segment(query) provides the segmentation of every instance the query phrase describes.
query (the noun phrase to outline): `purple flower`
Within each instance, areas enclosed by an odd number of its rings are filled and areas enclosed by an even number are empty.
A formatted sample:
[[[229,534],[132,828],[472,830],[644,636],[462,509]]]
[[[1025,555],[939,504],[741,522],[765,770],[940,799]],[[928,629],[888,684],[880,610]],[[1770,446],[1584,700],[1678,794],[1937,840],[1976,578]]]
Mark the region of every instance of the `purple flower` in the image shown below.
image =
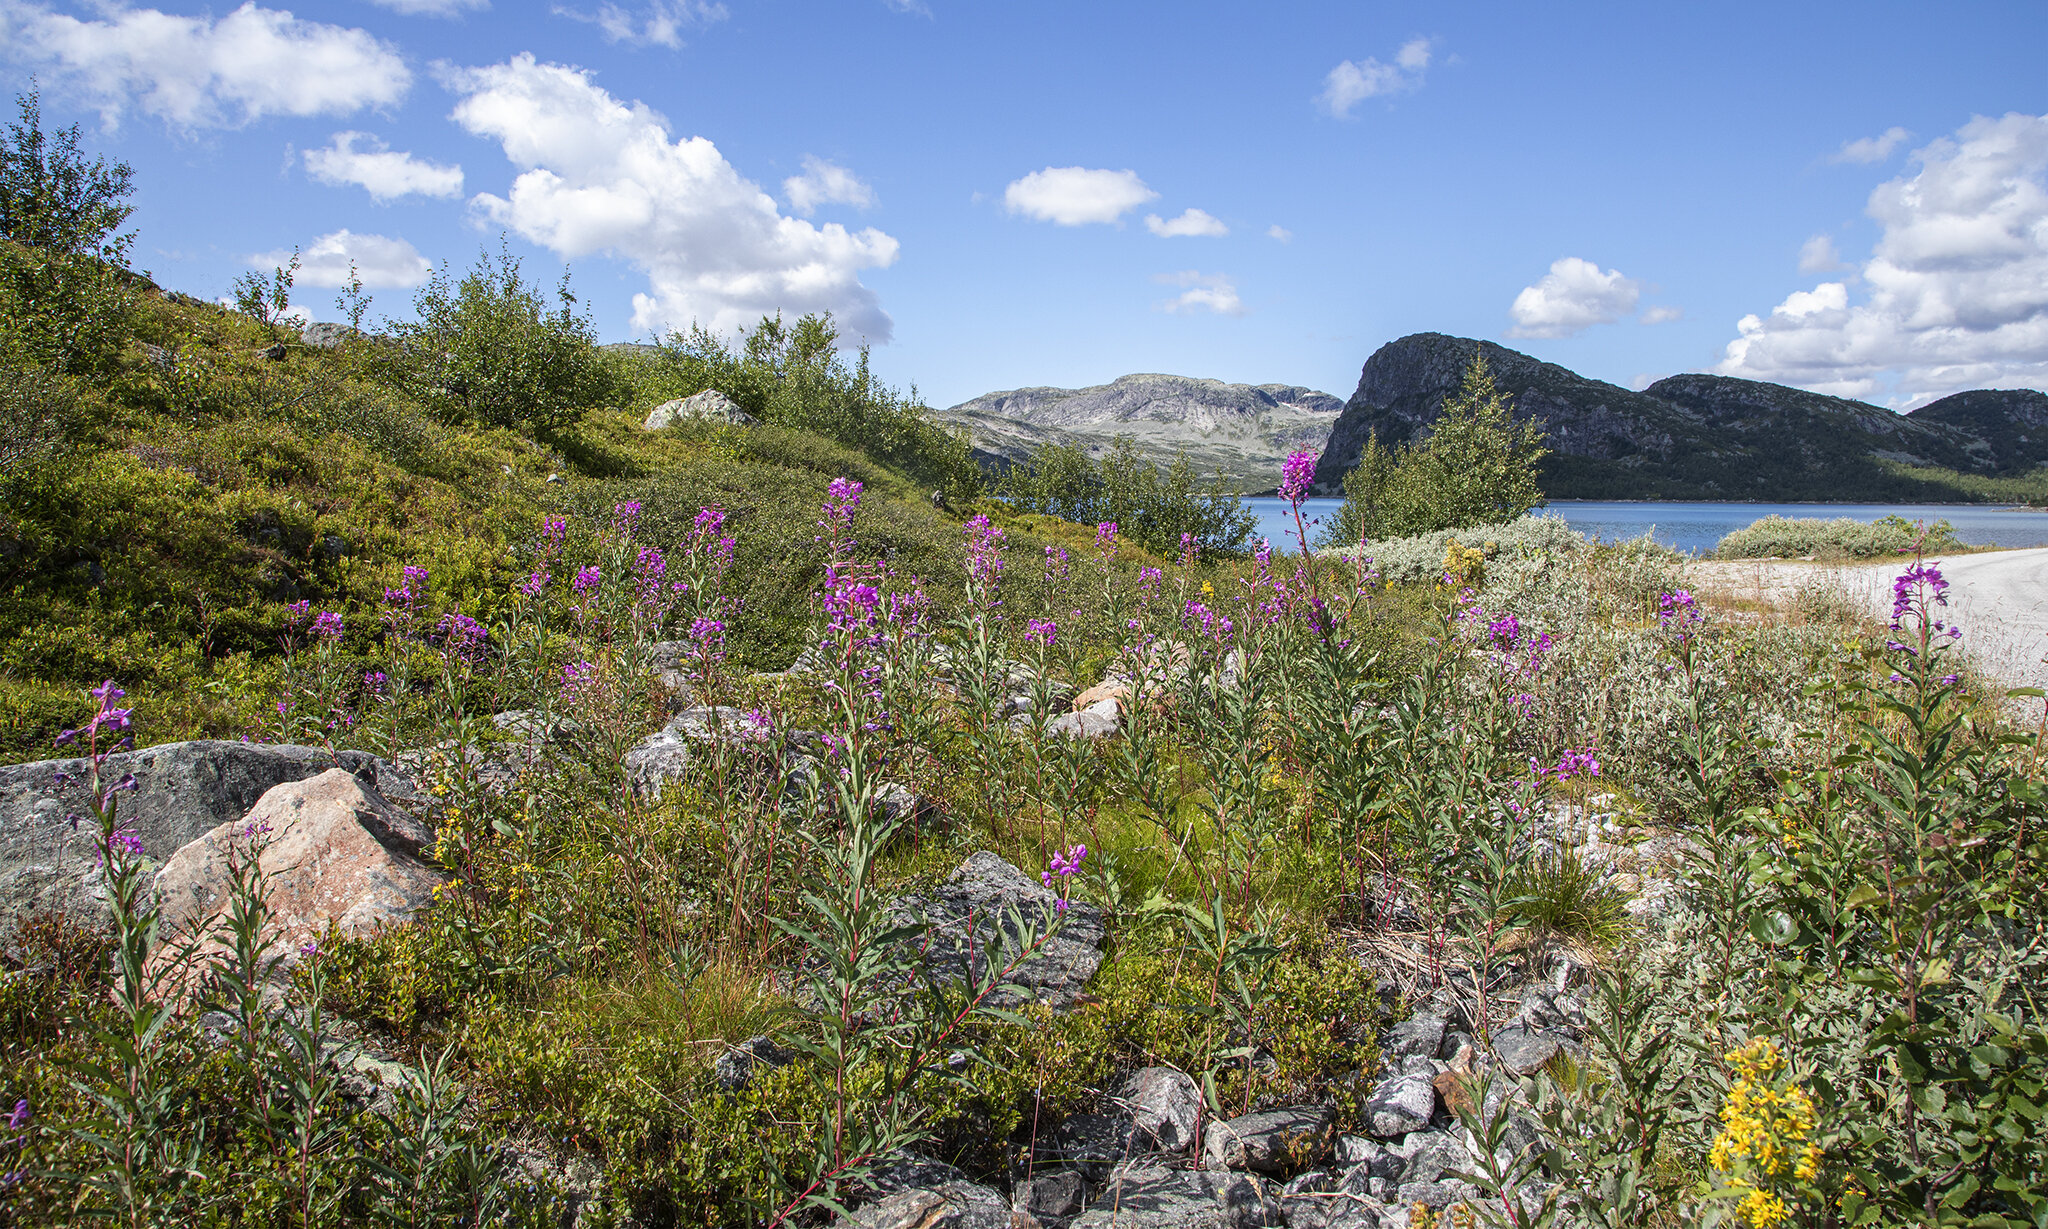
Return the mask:
[[[1196,542],[1193,533],[1183,532],[1180,538],[1180,563],[1184,569],[1192,567],[1196,561],[1198,553]]]
[[[968,569],[971,580],[982,589],[992,589],[998,582],[1004,567],[1002,551],[1006,538],[1002,530],[992,524],[986,514],[980,514],[966,523],[963,531],[968,541]]]
[[[1057,852],[1050,857],[1048,869],[1041,872],[1041,882],[1049,890],[1053,889],[1055,878],[1059,881],[1059,895],[1055,902],[1056,911],[1063,914],[1068,909],[1068,892],[1067,881],[1078,872],[1088,852],[1086,845],[1076,845],[1062,852]]]
[[[1599,777],[1600,766],[1594,749],[1590,747],[1578,750],[1566,749],[1557,764],[1547,769],[1537,769],[1534,760],[1530,766],[1537,771],[1537,776],[1546,775],[1561,783],[1574,777],[1582,776]]]
[[[310,606],[309,601],[303,599],[297,602],[289,604],[286,608],[287,618],[287,626],[295,629],[304,622],[309,612]]]
[[[1095,542],[1096,548],[1105,560],[1114,556],[1119,548],[1119,524],[1113,521],[1106,521],[1098,524]]]
[[[1054,645],[1058,627],[1054,621],[1048,620],[1030,619],[1025,634],[1025,640],[1036,640],[1045,647],[1049,648]]]
[[[1045,549],[1045,579],[1050,583],[1066,580],[1071,575],[1071,567],[1067,551],[1062,547],[1048,545]]]
[[[572,590],[578,594],[586,593],[597,586],[601,580],[601,568],[595,564],[578,568],[572,581]]]
[[[830,483],[820,519],[815,523],[821,532],[820,539],[829,541],[835,559],[845,557],[852,544],[849,534],[852,522],[862,496],[865,484],[841,476]]]
[[[311,631],[316,637],[332,642],[341,640],[344,628],[342,615],[335,611],[322,611],[312,620]]]
[[[363,676],[363,688],[366,693],[376,695],[384,694],[388,683],[388,676],[382,671],[366,671]]]
[[[475,619],[459,613],[450,613],[439,622],[438,629],[443,639],[443,650],[451,657],[473,664],[481,660],[488,636],[487,629]]]
[[[1908,568],[1895,579],[1893,587],[1894,595],[1892,617],[1892,626],[1896,629],[1917,598],[1921,600],[1923,613],[1930,604],[1946,606],[1945,590],[1950,586],[1936,565],[1921,563]]]
[[[544,557],[550,559],[554,558],[562,548],[567,530],[567,520],[561,517],[550,517],[543,520],[542,537]]]
[[[317,941],[310,939],[300,945],[298,950],[301,957],[308,958],[317,958],[321,953]]]
[[[638,501],[627,501],[615,504],[612,528],[613,533],[620,538],[630,538],[633,534],[644,505]]]
[[[24,1128],[30,1120],[30,1104],[25,1098],[19,1099],[7,1119],[7,1125],[9,1129],[18,1131]]]
[[[594,676],[595,668],[592,662],[584,660],[562,666],[559,694],[564,702],[573,705],[579,701],[585,693]]]
[[[1297,508],[1306,496],[1314,477],[1318,455],[1313,449],[1293,452],[1286,459],[1283,466],[1283,477],[1279,495]]]
[[[551,579],[548,569],[542,568],[534,571],[519,585],[519,591],[524,597],[537,598],[544,592]]]

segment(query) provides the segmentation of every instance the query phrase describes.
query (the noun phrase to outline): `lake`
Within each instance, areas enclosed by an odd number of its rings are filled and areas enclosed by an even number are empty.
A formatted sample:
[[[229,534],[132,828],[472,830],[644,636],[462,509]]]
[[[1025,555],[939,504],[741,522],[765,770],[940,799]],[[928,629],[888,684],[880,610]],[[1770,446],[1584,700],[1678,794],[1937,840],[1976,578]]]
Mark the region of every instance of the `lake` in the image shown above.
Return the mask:
[[[1710,552],[1724,536],[1768,515],[1830,519],[1845,517],[1868,523],[1893,513],[1909,520],[1947,520],[1964,543],[2010,547],[2048,546],[2048,513],[2010,507],[1942,504],[1906,505],[1803,503],[1671,502],[1561,500],[1549,504],[1547,510],[1563,517],[1575,530],[1601,541],[1625,540],[1650,532],[1658,542],[1689,552]],[[1259,519],[1253,538],[1268,537],[1281,551],[1291,549],[1297,533],[1286,501],[1273,497],[1255,497],[1244,501]],[[1303,518],[1334,522],[1342,501],[1334,498],[1304,500]],[[1309,525],[1310,541],[1314,544],[1320,524]]]

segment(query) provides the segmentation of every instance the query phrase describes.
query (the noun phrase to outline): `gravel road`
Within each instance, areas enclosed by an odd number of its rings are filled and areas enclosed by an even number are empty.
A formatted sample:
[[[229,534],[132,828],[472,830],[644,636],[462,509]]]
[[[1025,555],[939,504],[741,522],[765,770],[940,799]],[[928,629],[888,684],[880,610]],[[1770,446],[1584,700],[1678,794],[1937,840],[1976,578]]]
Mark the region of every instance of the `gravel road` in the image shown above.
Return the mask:
[[[2048,547],[1964,555],[1935,560],[1950,583],[1949,607],[1977,667],[2007,687],[2048,687],[2048,572]],[[1873,564],[1826,564],[1796,561],[1711,561],[1690,565],[1688,576],[1702,588],[1769,604],[1782,604],[1810,585],[1837,586],[1851,602],[1886,620],[1890,617],[1891,581],[1904,568],[1902,562],[1891,560]]]

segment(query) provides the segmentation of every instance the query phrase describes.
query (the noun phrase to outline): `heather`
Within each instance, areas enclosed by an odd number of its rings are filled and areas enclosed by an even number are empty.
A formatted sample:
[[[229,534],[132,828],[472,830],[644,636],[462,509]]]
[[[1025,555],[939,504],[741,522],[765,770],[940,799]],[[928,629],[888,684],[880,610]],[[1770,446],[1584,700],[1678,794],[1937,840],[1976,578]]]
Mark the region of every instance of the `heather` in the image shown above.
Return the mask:
[[[1952,552],[1963,548],[1945,520],[1923,529],[1897,516],[1886,516],[1871,524],[1848,519],[1793,518],[1770,515],[1726,536],[1715,549],[1716,558],[1753,558],[1864,559],[1895,556],[1912,549],[1917,539],[1926,549]]]

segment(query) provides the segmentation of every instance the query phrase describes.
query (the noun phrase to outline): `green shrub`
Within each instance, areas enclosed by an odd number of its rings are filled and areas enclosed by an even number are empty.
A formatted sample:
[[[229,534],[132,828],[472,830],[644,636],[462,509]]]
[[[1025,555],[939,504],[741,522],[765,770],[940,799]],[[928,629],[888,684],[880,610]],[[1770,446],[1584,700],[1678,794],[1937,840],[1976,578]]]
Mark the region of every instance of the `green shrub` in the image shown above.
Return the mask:
[[[1425,440],[1388,450],[1372,435],[1356,467],[1344,477],[1345,503],[1322,539],[1325,544],[1340,546],[1382,536],[1405,536],[1512,521],[1543,502],[1537,482],[1537,463],[1547,454],[1541,424],[1513,422],[1510,404],[1487,370],[1483,350],[1475,353],[1459,392],[1444,403]]]
[[[1205,554],[1243,554],[1251,548],[1250,534],[1257,520],[1219,476],[1205,488],[1183,452],[1164,472],[1140,455],[1131,436],[1117,436],[1099,462],[1078,446],[1051,444],[1040,447],[1027,462],[1008,468],[997,487],[998,495],[1019,510],[1048,515],[1087,526],[1114,521],[1126,535],[1161,555],[1178,555],[1186,536]]]
[[[1891,514],[1868,524],[1851,518],[1786,518],[1773,513],[1725,536],[1716,547],[1715,556],[1722,559],[1769,558],[1859,559],[1894,556],[1911,551],[1924,528],[1923,548],[1931,552],[1952,551],[1964,546],[1945,519],[1926,526]]]
[[[541,293],[522,279],[519,260],[503,249],[495,259],[486,250],[460,282],[453,282],[445,262],[415,296],[416,320],[391,326],[402,347],[394,360],[403,386],[447,421],[544,433],[557,432],[578,422],[590,407],[605,402],[613,390],[610,368],[597,349],[588,314],[579,314],[565,273],[550,311]]]
[[[1480,551],[1482,562],[1503,556],[1572,554],[1587,549],[1586,538],[1571,529],[1561,516],[1548,514],[1454,530],[1443,530],[1368,543],[1363,552],[1387,583],[1407,583],[1441,576],[1449,543]],[[1322,551],[1327,558],[1356,559],[1360,550],[1355,544]]]

